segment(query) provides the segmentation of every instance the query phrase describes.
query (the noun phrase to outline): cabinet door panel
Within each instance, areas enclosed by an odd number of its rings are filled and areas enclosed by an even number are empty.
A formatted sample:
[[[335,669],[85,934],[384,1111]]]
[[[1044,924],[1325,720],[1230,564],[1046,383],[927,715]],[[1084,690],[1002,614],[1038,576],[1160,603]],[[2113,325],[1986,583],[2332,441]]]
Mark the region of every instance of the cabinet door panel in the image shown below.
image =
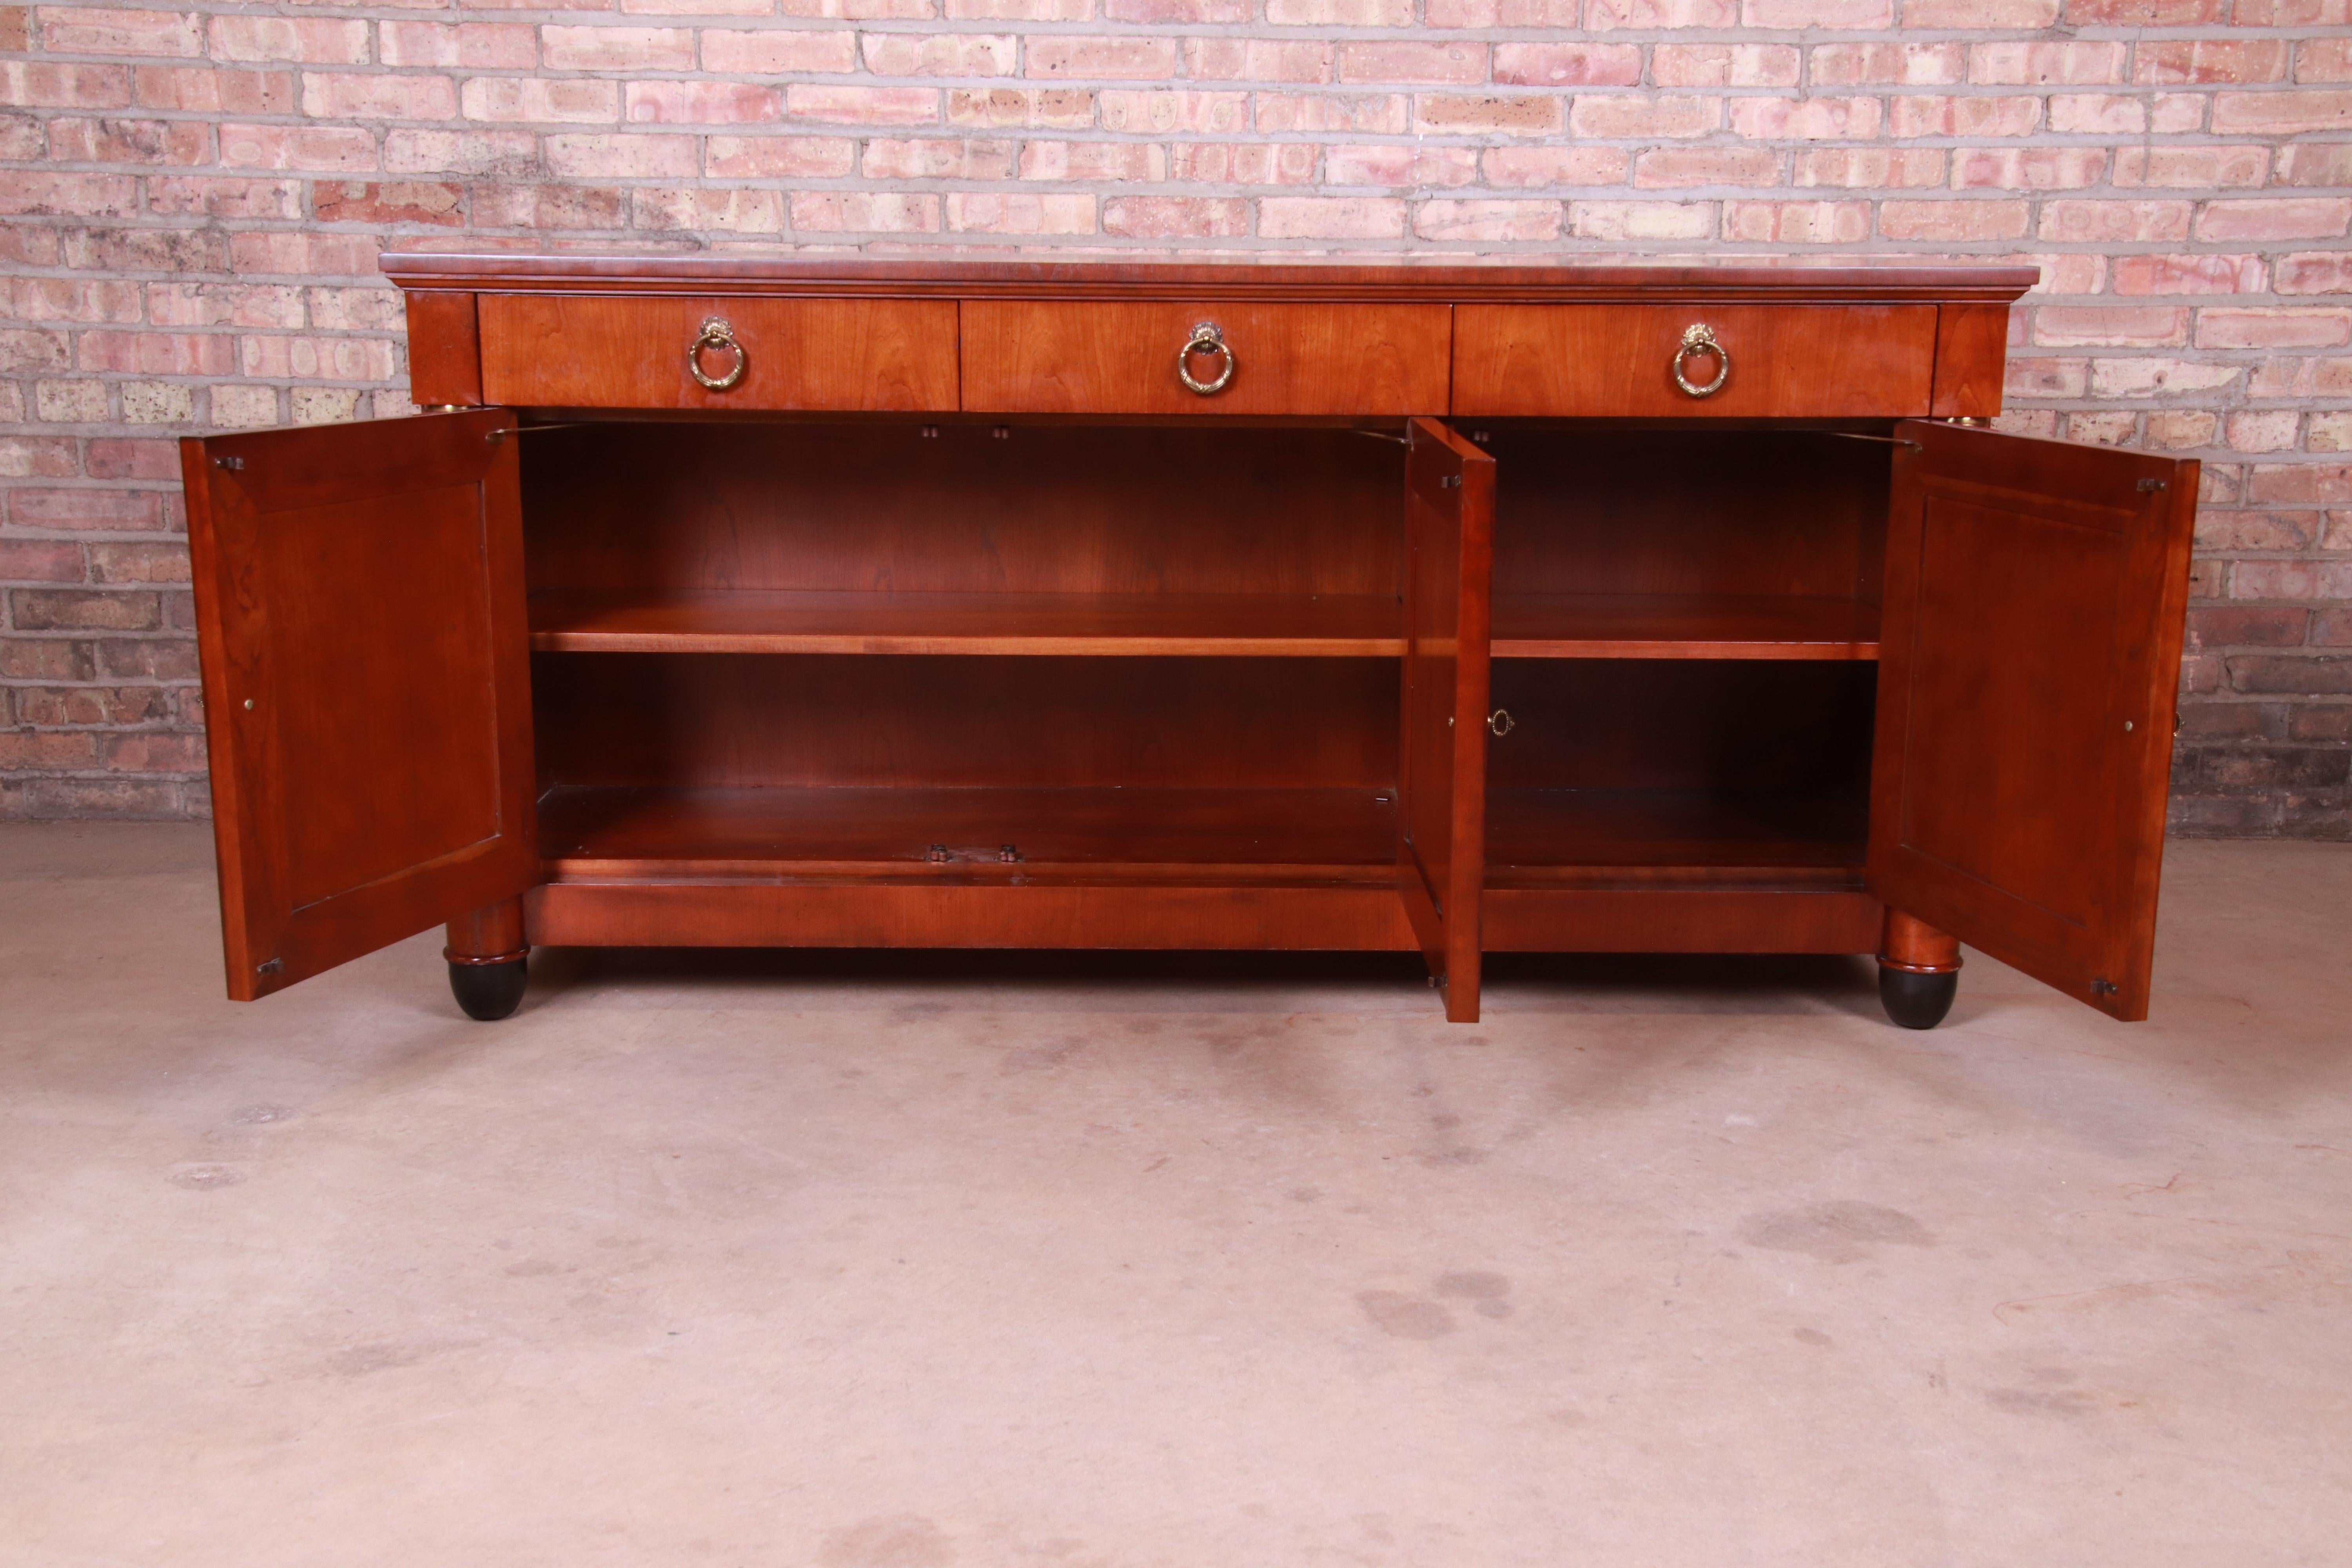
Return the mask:
[[[1442,413],[1447,407],[1450,310],[1446,305],[1221,302],[968,300],[962,305],[963,407],[974,412],[1199,415],[1404,415]],[[1232,358],[1199,353],[1185,362],[1195,381],[1217,389],[1204,395],[1187,388],[1179,374],[1179,355],[1201,323],[1214,324]]]
[[[1480,906],[1485,872],[1485,787],[1491,622],[1492,531],[1496,466],[1492,458],[1436,420],[1414,419],[1408,431],[1405,599],[1406,647],[1402,667],[1399,797],[1400,889],[1432,973],[1444,988],[1446,1017],[1459,1023],[1477,1020],[1481,943]]]
[[[1876,897],[2121,1019],[2146,1016],[2198,464],[1921,422],[1896,429],[1918,449],[1897,449],[1891,507],[1867,879]]]
[[[511,416],[495,410],[183,441],[230,995],[248,1000],[526,889],[537,880],[527,640],[517,473]]]

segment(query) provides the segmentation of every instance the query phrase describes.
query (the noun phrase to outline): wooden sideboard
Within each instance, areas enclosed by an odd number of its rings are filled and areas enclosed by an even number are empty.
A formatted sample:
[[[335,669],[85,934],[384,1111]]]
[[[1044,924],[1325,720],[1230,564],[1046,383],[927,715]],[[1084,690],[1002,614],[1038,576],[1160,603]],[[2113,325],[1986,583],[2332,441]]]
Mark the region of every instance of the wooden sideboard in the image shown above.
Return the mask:
[[[391,252],[382,266],[407,295],[416,418],[190,439],[184,443],[231,995],[250,999],[441,923],[454,987],[476,1017],[511,1012],[533,944],[1420,950],[1454,1020],[1475,1019],[1486,952],[1876,952],[1889,1014],[1927,1027],[1950,1005],[1962,940],[2122,1020],[2145,1016],[2198,465],[1995,433],[2009,305],[2035,278],[2020,267],[1203,265]]]

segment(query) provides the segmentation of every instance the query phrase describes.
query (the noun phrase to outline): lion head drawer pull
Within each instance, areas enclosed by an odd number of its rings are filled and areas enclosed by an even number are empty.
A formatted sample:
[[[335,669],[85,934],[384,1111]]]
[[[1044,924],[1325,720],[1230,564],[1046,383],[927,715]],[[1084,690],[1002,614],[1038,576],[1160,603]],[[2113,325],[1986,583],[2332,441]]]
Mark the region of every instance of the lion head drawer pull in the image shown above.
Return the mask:
[[[1731,369],[1731,360],[1727,352],[1718,342],[1710,327],[1703,323],[1694,323],[1685,328],[1678,349],[1671,363],[1674,379],[1682,391],[1695,398],[1704,398],[1720,391],[1727,382]],[[1694,355],[1711,355],[1717,361],[1714,379],[1704,384],[1694,384],[1685,374],[1685,362]]]
[[[1234,374],[1236,363],[1233,351],[1224,340],[1220,327],[1215,322],[1204,321],[1194,325],[1190,338],[1180,352],[1178,365],[1179,375],[1186,387],[1198,395],[1208,396],[1219,393],[1229,384]],[[1213,380],[1202,382],[1191,374],[1190,363],[1194,355],[1222,355],[1223,368]]]
[[[710,317],[702,321],[699,333],[689,346],[688,363],[690,373],[696,382],[708,390],[725,391],[734,386],[742,379],[748,365],[748,354],[742,344],[735,336],[730,323],[722,317]],[[704,353],[723,351],[732,354],[732,364],[723,375],[715,378],[706,373],[702,366]]]

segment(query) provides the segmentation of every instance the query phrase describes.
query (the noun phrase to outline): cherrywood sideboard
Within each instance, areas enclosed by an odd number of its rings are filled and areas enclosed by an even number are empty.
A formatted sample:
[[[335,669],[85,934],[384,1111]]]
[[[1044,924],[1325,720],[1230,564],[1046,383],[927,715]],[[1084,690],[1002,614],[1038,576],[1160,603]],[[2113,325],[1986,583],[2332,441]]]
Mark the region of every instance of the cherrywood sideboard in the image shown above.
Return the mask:
[[[2007,266],[1201,265],[404,252],[382,258],[408,301],[413,391],[424,417],[189,439],[184,444],[231,996],[251,999],[443,923],[453,987],[477,1018],[511,1012],[534,944],[1420,950],[1453,1020],[1475,1019],[1486,952],[1876,953],[1889,1014],[1914,1027],[1944,1016],[1964,941],[2122,1020],[2145,1016],[2198,465],[1996,433],[2009,306],[2036,275]]]

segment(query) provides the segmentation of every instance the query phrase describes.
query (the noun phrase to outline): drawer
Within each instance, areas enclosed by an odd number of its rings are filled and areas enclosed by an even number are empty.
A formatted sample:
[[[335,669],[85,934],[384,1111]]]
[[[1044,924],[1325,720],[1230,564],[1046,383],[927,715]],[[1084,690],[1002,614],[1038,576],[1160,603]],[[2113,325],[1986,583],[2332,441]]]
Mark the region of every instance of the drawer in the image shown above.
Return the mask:
[[[1455,311],[1452,407],[1454,415],[1654,417],[1894,417],[1929,414],[1936,347],[1937,308],[1932,305],[1850,306],[1693,305],[1462,305]],[[1706,391],[1726,366],[1718,357],[1696,349],[1680,361],[1684,376],[1703,396],[1676,384],[1675,367],[1686,333],[1703,326],[1729,359],[1718,389]]]
[[[1235,302],[1096,302],[966,300],[962,306],[962,406],[979,412],[1191,415],[1441,415],[1446,408],[1451,307],[1444,305],[1301,304]],[[1190,355],[1185,367],[1205,392],[1185,385],[1179,360],[1202,322],[1214,326],[1224,350]]]
[[[668,297],[607,297],[489,293],[478,303],[483,396],[489,404],[512,405],[706,409],[950,410],[956,406],[956,305],[950,300]],[[712,381],[726,381],[740,361],[741,374],[722,388],[701,385],[688,371],[688,352],[701,339],[697,363]],[[706,338],[705,321],[724,321],[729,348],[714,326]]]

